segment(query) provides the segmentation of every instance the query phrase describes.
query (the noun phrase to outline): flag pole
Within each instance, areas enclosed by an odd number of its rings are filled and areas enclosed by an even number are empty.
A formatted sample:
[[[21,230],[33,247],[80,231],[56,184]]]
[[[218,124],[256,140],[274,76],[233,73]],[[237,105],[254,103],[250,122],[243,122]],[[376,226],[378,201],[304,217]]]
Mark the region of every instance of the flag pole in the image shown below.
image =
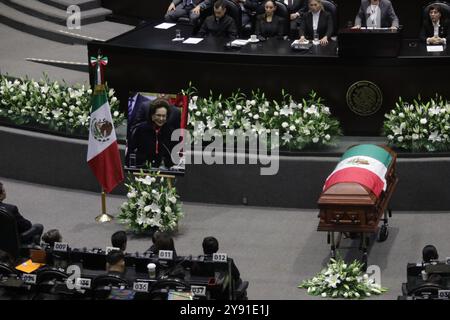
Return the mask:
[[[112,221],[115,218],[107,213],[106,210],[106,194],[104,190],[102,188],[101,199],[101,204],[102,210],[100,215],[95,218],[96,222],[98,222],[103,223]]]

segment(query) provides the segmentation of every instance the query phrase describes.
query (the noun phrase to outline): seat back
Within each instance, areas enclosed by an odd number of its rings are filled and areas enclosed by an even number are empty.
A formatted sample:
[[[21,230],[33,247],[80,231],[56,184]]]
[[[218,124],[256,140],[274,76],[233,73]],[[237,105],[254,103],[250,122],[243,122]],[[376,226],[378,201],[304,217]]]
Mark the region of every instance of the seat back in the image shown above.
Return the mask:
[[[0,206],[0,249],[8,253],[15,259],[17,259],[19,255],[20,243],[19,234],[17,229],[17,225],[16,221],[13,216],[8,213],[5,208]]]
[[[282,18],[284,23],[284,29],[283,34],[286,35],[290,33],[290,16],[289,11],[287,7],[284,3],[279,1],[275,1],[277,8],[274,14]]]
[[[227,0],[223,0],[223,1],[226,6],[226,14],[230,16],[234,19],[239,36],[241,34],[242,20],[242,13],[241,9],[239,5],[233,1]]]
[[[331,14],[333,21],[333,33],[331,34],[335,35],[338,29],[338,13],[337,6],[333,1],[329,0],[322,0],[322,3],[325,11],[329,12]]]
[[[100,287],[107,286],[111,286],[115,287],[126,286],[128,285],[127,281],[117,276],[108,274],[104,274],[106,275],[101,275],[94,278],[92,285],[92,287],[94,290]]]

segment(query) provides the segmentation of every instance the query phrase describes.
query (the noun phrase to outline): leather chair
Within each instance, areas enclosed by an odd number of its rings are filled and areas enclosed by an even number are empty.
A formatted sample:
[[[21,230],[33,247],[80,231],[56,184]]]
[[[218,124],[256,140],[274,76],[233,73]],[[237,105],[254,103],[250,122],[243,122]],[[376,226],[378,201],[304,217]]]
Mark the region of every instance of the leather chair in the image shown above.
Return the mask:
[[[151,286],[150,291],[150,296],[151,300],[167,300],[169,290],[184,291],[190,291],[190,284],[184,281],[174,278],[169,278],[165,279],[161,279],[157,281]]]
[[[223,0],[223,1],[226,6],[226,14],[230,16],[234,19],[237,29],[239,35],[241,34],[242,20],[242,12],[240,6],[234,2],[229,0]]]
[[[328,12],[332,15],[333,23],[333,31],[332,36],[336,35],[338,28],[338,13],[337,6],[333,1],[329,0],[322,0],[323,6],[324,6],[324,10]]]
[[[7,276],[15,274],[17,274],[17,271],[12,267],[4,263],[0,263],[0,275]]]
[[[124,279],[123,279],[118,276],[109,274],[101,275],[93,279],[92,284],[92,288],[94,296],[94,299],[106,299],[109,295],[113,287],[117,288],[124,287],[128,287],[128,282]]]
[[[14,260],[19,257],[20,243],[19,233],[18,233],[16,220],[3,208],[0,207],[0,249],[10,254]]]

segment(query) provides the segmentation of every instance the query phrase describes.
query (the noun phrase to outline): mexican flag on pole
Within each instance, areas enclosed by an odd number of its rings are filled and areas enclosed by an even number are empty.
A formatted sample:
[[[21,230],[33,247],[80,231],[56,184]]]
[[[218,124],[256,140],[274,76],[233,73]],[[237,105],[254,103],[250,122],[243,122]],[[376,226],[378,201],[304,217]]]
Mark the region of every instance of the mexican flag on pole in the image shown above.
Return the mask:
[[[368,188],[378,197],[381,193],[381,192],[386,190],[387,185],[385,177],[389,166],[392,160],[392,156],[384,149],[378,146],[369,144],[363,144],[351,148],[347,150],[334,170],[329,176],[326,181],[323,190],[325,190],[338,183],[358,183]]]
[[[87,159],[88,164],[99,182],[103,188],[107,193],[111,192],[124,178],[121,160],[109,104],[104,86],[102,85],[97,85],[94,90],[94,94],[92,98],[92,104],[89,135],[89,141]]]

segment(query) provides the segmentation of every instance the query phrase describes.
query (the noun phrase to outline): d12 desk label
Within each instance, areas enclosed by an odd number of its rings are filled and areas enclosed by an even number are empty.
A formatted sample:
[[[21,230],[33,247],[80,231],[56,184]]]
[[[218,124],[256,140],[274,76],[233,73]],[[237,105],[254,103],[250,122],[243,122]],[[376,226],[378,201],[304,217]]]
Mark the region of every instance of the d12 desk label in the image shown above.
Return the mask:
[[[54,244],[53,250],[56,251],[63,252],[67,252],[68,250],[68,243],[56,242]]]
[[[449,300],[450,298],[450,290],[439,290],[438,293],[438,298],[441,299]]]
[[[27,284],[36,284],[37,280],[37,275],[35,274],[23,274],[22,277],[22,281]]]
[[[206,287],[204,286],[198,286],[192,285],[191,287],[191,291],[192,295],[197,296],[206,296]]]
[[[138,292],[142,292],[147,293],[149,290],[149,283],[147,282],[134,282],[133,285],[133,291]]]
[[[173,251],[171,250],[159,250],[159,259],[169,260],[173,260]]]
[[[91,287],[91,281],[93,280],[86,278],[77,278],[76,281],[76,286],[80,288],[81,289],[90,289]]]
[[[227,254],[225,253],[214,253],[213,256],[213,262],[219,262],[226,263],[227,261]]]

